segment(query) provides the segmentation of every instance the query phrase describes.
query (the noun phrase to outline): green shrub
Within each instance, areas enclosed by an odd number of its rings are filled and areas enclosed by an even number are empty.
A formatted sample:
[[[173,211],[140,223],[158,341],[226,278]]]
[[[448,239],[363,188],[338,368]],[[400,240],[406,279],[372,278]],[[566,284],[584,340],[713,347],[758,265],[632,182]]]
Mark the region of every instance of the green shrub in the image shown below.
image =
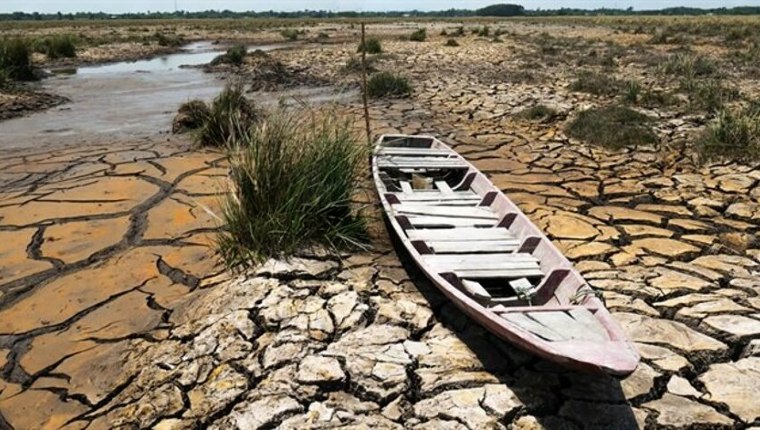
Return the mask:
[[[381,44],[379,40],[375,38],[367,38],[364,43],[360,43],[357,49],[357,52],[361,52],[364,51],[369,54],[377,54],[382,53],[382,48]]]
[[[608,74],[585,71],[581,71],[577,76],[576,80],[570,85],[570,89],[573,91],[590,93],[596,95],[611,96],[617,94],[622,86],[622,82],[612,77]]]
[[[280,33],[282,37],[288,40],[293,41],[297,40],[299,35],[299,31],[295,29],[282,29]]]
[[[557,111],[543,104],[539,104],[523,110],[517,114],[518,118],[524,119],[532,121],[538,121],[547,122],[553,120],[557,115]]]
[[[710,125],[697,142],[697,150],[702,160],[733,159],[740,162],[754,162],[760,159],[760,110],[755,106],[751,106],[742,110],[733,112],[729,110],[724,110],[720,112],[714,123]]]
[[[424,28],[420,28],[414,32],[409,36],[409,40],[414,41],[421,42],[426,40],[427,36],[426,29]]]
[[[461,37],[465,35],[465,30],[464,26],[459,26],[456,30],[452,35],[455,37]]]
[[[718,78],[698,79],[690,78],[686,78],[680,81],[679,89],[687,94],[689,98],[689,105],[692,110],[705,110],[709,112],[716,112],[722,109],[726,103],[735,100],[739,97],[739,92],[735,87],[725,84],[723,80]]]
[[[358,247],[367,243],[366,225],[352,200],[359,187],[358,177],[366,162],[369,151],[355,134],[352,121],[333,113],[307,113],[279,111],[269,116],[245,133],[234,138],[230,160],[233,191],[225,200],[223,206],[223,218],[226,225],[218,239],[219,252],[230,267],[245,266],[261,262],[271,257],[287,257],[305,248],[317,245],[333,248]]]
[[[446,30],[447,29],[442,29],[441,33],[439,34],[442,36],[448,36],[448,34]]]
[[[242,85],[238,84],[230,84],[214,99],[209,109],[207,118],[198,132],[196,137],[197,143],[203,146],[223,146],[241,135],[246,133],[248,128],[258,120],[259,115],[253,104],[245,97]]]
[[[11,84],[11,80],[6,71],[2,69],[0,69],[0,90],[5,89],[7,89]]]
[[[184,44],[183,38],[177,35],[173,34],[167,34],[160,32],[155,32],[154,36],[159,46],[172,47],[178,47]]]
[[[50,59],[67,58],[76,58],[76,44],[74,36],[70,35],[52,35],[54,36],[49,36],[39,41],[36,47],[36,51],[43,53]]]
[[[247,48],[243,45],[234,45],[227,50],[226,53],[218,56],[212,60],[211,65],[228,64],[237,65],[241,65],[248,54]]]
[[[36,78],[31,60],[31,49],[27,40],[20,38],[0,39],[0,69],[9,79],[25,81],[35,80]]]
[[[625,83],[623,87],[624,94],[624,100],[629,103],[635,104],[639,101],[642,90],[641,84],[637,81],[631,80]]]
[[[343,72],[351,74],[354,73],[358,74],[362,73],[362,59],[360,56],[350,57],[343,68]],[[373,73],[377,70],[375,66],[376,62],[376,57],[366,57],[366,61],[367,73]]]
[[[565,132],[570,136],[597,145],[613,149],[639,145],[656,143],[658,139],[650,125],[651,119],[645,115],[622,106],[606,106],[608,107],[593,108],[580,112],[574,120],[570,122]]]
[[[211,114],[208,106],[203,100],[191,100],[181,105],[177,115],[174,119],[172,129],[173,133],[183,133],[187,131],[196,130],[200,129],[206,122]]]
[[[483,37],[488,37],[490,34],[490,28],[486,25],[485,25],[479,30],[478,31],[478,36]]]
[[[687,53],[679,53],[669,56],[661,66],[661,71],[666,74],[678,76],[690,79],[715,75],[719,69],[714,61],[704,56]]]
[[[373,98],[390,97],[401,97],[408,96],[411,92],[411,87],[407,79],[401,76],[395,75],[389,72],[380,72],[372,76],[367,83],[367,91],[369,96]]]
[[[457,47],[460,46],[458,42],[454,39],[448,39],[445,44],[445,46],[453,47]]]

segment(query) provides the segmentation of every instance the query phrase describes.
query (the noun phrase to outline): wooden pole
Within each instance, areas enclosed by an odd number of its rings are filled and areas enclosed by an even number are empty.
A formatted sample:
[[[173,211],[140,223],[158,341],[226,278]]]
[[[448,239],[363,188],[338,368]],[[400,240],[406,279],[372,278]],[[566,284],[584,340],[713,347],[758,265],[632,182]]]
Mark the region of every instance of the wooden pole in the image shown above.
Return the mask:
[[[365,31],[365,23],[361,22],[361,43],[362,81],[362,90],[364,113],[366,133],[368,142],[370,144],[372,143],[372,139],[370,125],[368,105],[367,82],[366,50]]]

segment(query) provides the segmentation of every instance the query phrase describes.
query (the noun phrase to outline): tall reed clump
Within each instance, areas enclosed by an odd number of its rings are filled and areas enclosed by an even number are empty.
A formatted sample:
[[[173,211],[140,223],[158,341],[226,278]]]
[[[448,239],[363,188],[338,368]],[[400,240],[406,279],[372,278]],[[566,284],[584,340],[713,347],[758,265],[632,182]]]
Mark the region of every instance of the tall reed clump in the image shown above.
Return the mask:
[[[245,58],[248,54],[246,46],[238,44],[231,47],[225,53],[218,56],[213,59],[210,64],[214,66],[221,64],[225,64],[240,65],[244,62]]]
[[[379,72],[371,77],[367,84],[367,92],[369,96],[373,98],[394,97],[405,97],[411,95],[412,89],[408,79],[400,75],[396,75],[390,72]]]
[[[349,119],[341,117],[333,111],[308,113],[277,111],[232,140],[230,161],[233,190],[223,203],[223,221],[227,224],[218,238],[218,247],[226,263],[231,267],[259,263],[271,257],[286,257],[309,246],[325,246],[331,248],[362,247],[367,243],[366,226],[352,200],[358,188],[357,180],[369,153],[368,147],[360,143]]]
[[[19,38],[11,38],[7,39],[0,39],[0,72],[8,78],[13,80],[28,81],[36,79],[31,59],[31,50],[29,44],[25,39]]]
[[[427,37],[427,35],[426,28],[420,28],[412,33],[409,37],[409,40],[419,42],[425,41]]]
[[[37,45],[36,50],[44,54],[50,59],[69,58],[74,58],[77,56],[76,49],[76,42],[74,36],[66,34],[62,34],[58,35],[53,35],[40,40]]]
[[[376,38],[368,38],[364,43],[360,43],[358,47],[357,52],[365,52],[369,54],[377,54],[382,53],[382,46],[380,41]]]
[[[632,146],[655,144],[658,140],[657,136],[651,126],[652,118],[623,106],[614,106],[608,106],[588,109],[580,112],[567,126],[565,132],[571,137],[614,150]]]
[[[741,110],[733,111],[725,109],[720,112],[714,122],[710,125],[697,142],[697,148],[700,158],[707,161],[711,160],[729,158],[741,162],[755,162],[760,159],[760,106],[751,106]]]
[[[205,121],[197,132],[196,139],[199,144],[205,146],[223,146],[245,132],[258,118],[259,114],[252,103],[245,97],[243,88],[241,84],[230,84],[215,98],[209,107]]]

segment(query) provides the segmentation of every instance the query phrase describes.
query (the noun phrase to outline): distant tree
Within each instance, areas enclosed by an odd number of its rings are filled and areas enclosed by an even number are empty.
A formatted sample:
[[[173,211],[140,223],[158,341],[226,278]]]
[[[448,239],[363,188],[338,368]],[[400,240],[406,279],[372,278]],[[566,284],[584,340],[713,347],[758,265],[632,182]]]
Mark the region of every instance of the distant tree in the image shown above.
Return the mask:
[[[524,6],[513,4],[496,4],[487,6],[476,11],[476,15],[483,16],[496,16],[500,17],[511,16],[520,16],[525,14]]]

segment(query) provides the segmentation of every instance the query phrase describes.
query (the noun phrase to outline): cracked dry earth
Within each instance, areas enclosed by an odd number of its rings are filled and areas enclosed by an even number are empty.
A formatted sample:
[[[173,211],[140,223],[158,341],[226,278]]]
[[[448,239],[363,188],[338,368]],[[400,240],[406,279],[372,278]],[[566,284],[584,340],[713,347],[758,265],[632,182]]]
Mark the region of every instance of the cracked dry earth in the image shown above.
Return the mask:
[[[417,91],[412,100],[373,103],[371,110],[375,132],[431,133],[457,143],[457,150],[486,172],[570,258],[593,286],[601,290],[612,312],[636,342],[643,359],[636,373],[623,380],[571,372],[509,346],[460,314],[393,247],[380,241],[372,252],[341,256],[303,254],[287,262],[271,261],[252,272],[232,278],[215,266],[207,234],[216,223],[197,206],[213,207],[212,187],[224,173],[218,153],[190,153],[180,145],[137,143],[121,151],[112,145],[3,159],[6,188],[2,210],[2,271],[0,428],[300,429],[305,428],[518,429],[747,428],[760,425],[760,287],[757,234],[760,217],[760,169],[729,163],[696,167],[685,156],[642,148],[613,154],[566,138],[555,126],[515,122],[507,113],[540,100],[571,108],[583,103],[563,89],[502,86],[436,69],[440,63],[458,67],[454,55],[430,48],[433,56],[397,53],[410,70]],[[657,131],[668,144],[693,131],[693,124],[670,120]],[[468,50],[468,65],[476,55],[493,59],[492,44]]]

